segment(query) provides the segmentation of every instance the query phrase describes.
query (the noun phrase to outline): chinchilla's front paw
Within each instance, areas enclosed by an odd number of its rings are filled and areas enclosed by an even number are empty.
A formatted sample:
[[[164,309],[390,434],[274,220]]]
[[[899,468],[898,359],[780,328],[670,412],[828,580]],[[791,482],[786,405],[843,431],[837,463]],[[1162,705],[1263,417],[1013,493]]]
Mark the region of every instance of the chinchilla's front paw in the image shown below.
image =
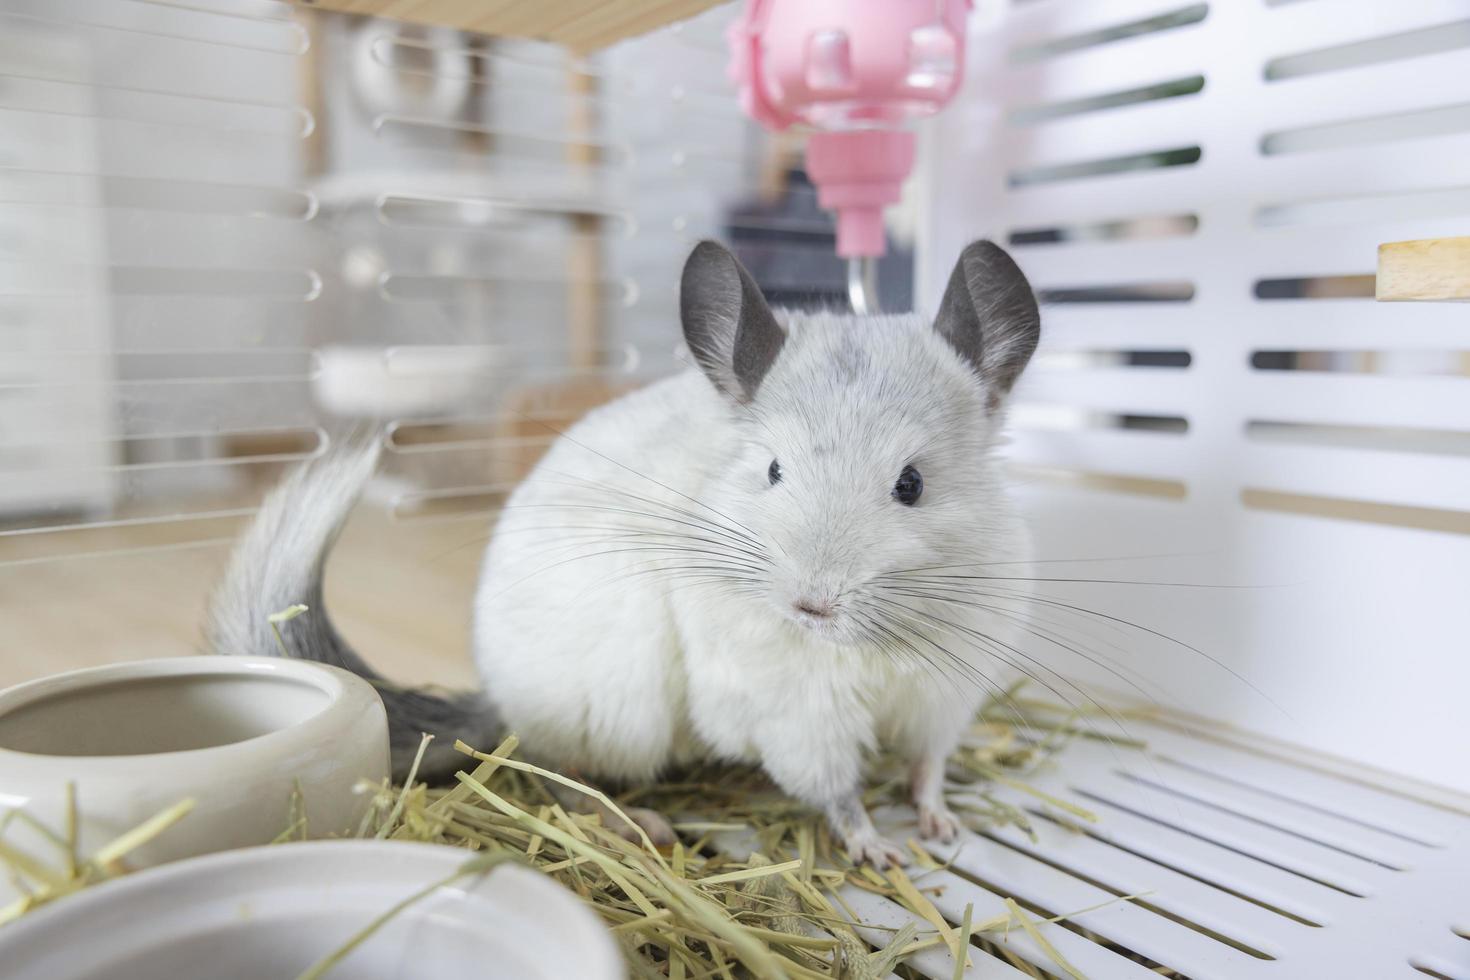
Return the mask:
[[[659,848],[672,847],[677,840],[677,836],[672,826],[666,817],[657,811],[648,808],[634,807],[625,810],[629,818],[641,827],[655,846]]]
[[[597,808],[602,814],[605,826],[632,844],[642,844],[644,834],[656,849],[671,847],[678,838],[666,817],[657,811],[639,807],[626,807],[622,812],[627,818],[627,822],[616,812],[599,804]]]
[[[952,843],[957,837],[962,826],[958,817],[947,807],[942,804],[935,806],[919,806],[918,811],[918,824],[920,836],[925,839],[933,839],[945,844]]]
[[[875,829],[869,827],[847,835],[844,841],[844,846],[851,860],[856,864],[868,864],[876,870],[884,870],[892,866],[903,866],[909,864],[909,855],[903,848],[881,836]]]

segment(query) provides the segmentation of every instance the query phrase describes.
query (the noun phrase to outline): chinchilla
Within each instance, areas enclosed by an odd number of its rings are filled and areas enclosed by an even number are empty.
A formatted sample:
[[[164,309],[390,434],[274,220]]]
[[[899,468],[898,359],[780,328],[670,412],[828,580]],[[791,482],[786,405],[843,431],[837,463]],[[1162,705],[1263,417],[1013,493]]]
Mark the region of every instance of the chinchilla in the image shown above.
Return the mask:
[[[390,714],[395,770],[402,777],[425,731],[443,734],[420,772],[447,774],[465,759],[447,750],[453,736],[483,744],[509,728],[538,761],[611,785],[646,782],[681,764],[713,759],[758,763],[783,790],[823,812],[853,858],[883,866],[905,855],[877,832],[860,799],[867,761],[880,746],[906,758],[921,834],[952,839],[959,825],[941,797],[945,761],[1008,661],[1025,621],[1026,595],[998,584],[987,602],[969,601],[964,576],[1001,562],[1012,572],[1029,558],[1028,535],[1008,500],[1003,469],[995,457],[1007,396],[1038,344],[1039,316],[1031,286],[1004,249],[982,240],[962,251],[933,322],[915,314],[866,316],[772,310],[735,256],[713,241],[696,246],[682,272],[680,310],[685,341],[698,366],[597,408],[565,432],[505,503],[486,552],[474,607],[473,644],[482,690],[447,696],[389,685],[350,649],[321,609],[325,555],[377,460],[374,448],[333,453],[296,473],[272,493],[240,543],[211,604],[209,639],[217,652],[267,655],[279,652],[267,614],[300,602],[314,611],[279,626],[292,655],[346,667],[377,682]],[[640,810],[631,816],[660,840],[672,835],[660,815]]]

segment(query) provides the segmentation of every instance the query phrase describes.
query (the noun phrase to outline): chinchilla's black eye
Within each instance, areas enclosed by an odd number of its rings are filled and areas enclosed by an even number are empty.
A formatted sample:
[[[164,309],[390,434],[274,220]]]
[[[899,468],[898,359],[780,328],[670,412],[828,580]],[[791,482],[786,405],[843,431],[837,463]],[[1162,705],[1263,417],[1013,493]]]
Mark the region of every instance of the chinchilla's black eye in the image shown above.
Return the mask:
[[[911,465],[906,464],[892,490],[892,497],[902,504],[911,506],[917,502],[923,491],[923,478],[917,469]]]
[[[773,459],[768,469],[768,480],[772,486],[781,481],[782,476],[781,468],[778,461]]]

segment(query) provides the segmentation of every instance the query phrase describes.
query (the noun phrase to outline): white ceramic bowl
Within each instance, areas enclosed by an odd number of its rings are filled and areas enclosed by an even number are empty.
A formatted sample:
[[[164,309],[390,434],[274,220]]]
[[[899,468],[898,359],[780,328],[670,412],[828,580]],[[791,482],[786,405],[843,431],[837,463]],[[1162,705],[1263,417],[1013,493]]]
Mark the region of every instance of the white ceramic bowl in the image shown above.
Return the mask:
[[[0,931],[7,980],[150,980],[209,977],[213,980],[290,979],[332,952],[379,915],[426,886],[450,876],[472,854],[445,846],[373,841],[286,843],[197,858],[109,882],[37,910]],[[617,948],[595,914],[570,892],[537,871],[507,864],[439,889],[400,912],[326,975],[329,980],[419,980],[430,977],[512,980],[617,980],[626,976]]]
[[[364,681],[340,669],[287,659],[202,656],[151,660],[86,669],[29,682],[0,692],[0,813],[19,807],[59,832],[65,825],[66,783],[76,785],[80,851],[85,855],[184,798],[195,799],[195,809],[183,820],[127,859],[134,866],[269,842],[287,828],[292,791],[299,783],[311,836],[353,831],[367,800],[353,789],[360,779],[379,780],[389,772],[386,715],[377,693]],[[12,824],[5,839],[43,858],[50,848],[22,825]]]

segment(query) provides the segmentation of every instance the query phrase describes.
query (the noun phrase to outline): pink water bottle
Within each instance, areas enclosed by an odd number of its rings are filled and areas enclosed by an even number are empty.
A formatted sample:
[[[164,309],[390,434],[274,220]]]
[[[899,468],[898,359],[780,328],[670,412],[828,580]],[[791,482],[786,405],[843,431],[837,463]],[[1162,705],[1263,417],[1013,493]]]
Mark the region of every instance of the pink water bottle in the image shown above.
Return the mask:
[[[807,143],[807,172],[818,190],[820,205],[836,212],[838,255],[851,259],[877,257],[885,251],[882,208],[897,201],[915,157],[915,136],[906,124],[937,112],[959,88],[963,72],[965,20],[973,0],[749,0],[743,15],[730,29],[731,73],[746,112],[769,129],[782,130],[799,123],[817,129]]]

